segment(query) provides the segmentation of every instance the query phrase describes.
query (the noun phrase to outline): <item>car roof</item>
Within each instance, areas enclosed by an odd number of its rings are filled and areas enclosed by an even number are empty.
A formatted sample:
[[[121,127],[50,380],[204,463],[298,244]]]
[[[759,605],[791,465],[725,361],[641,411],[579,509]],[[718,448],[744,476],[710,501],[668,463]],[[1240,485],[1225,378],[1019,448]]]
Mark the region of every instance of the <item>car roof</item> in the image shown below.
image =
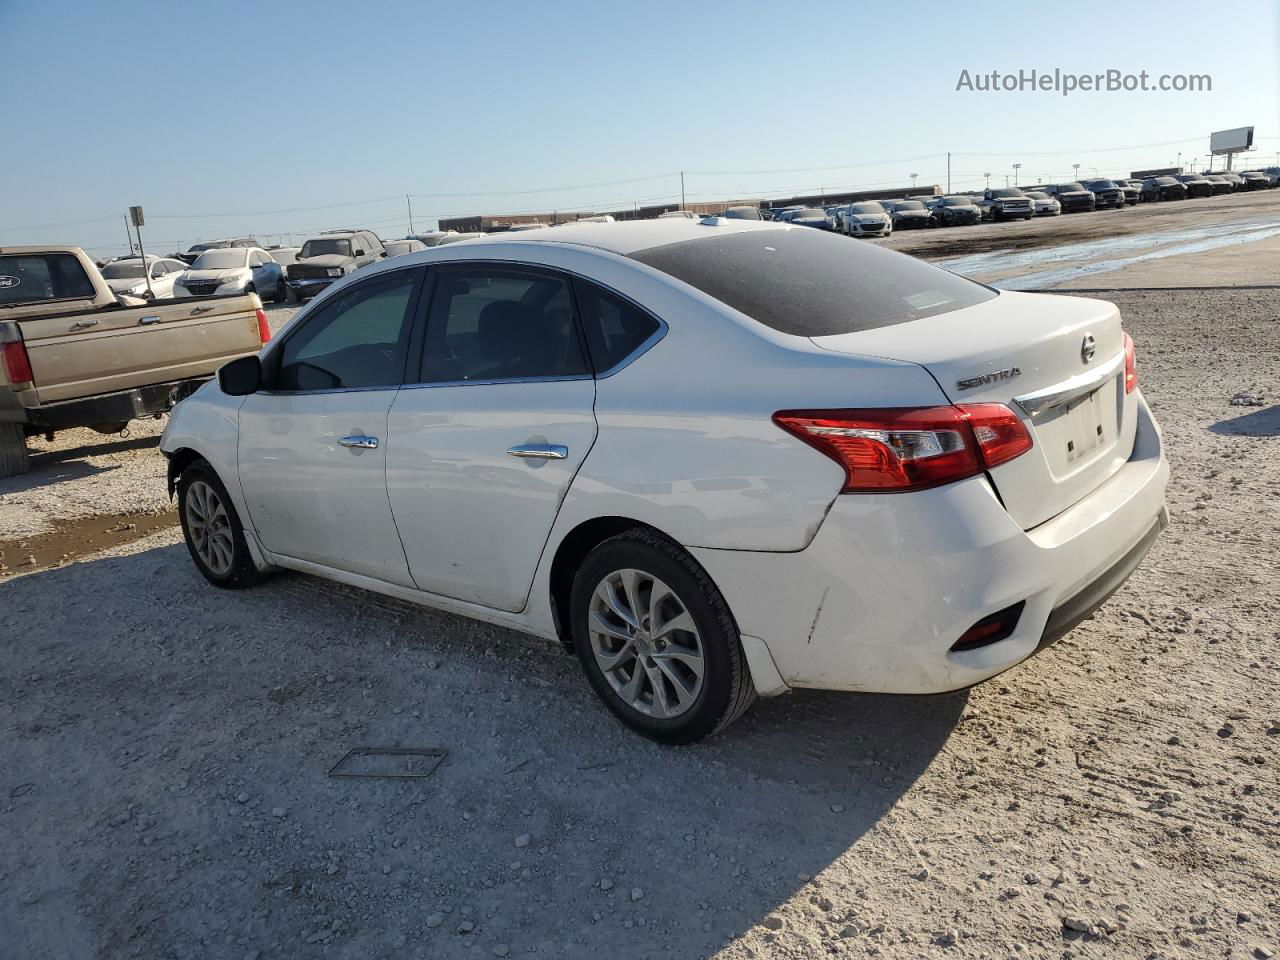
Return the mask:
[[[683,217],[608,223],[577,223],[490,235],[470,241],[470,248],[474,249],[495,243],[517,242],[522,243],[539,242],[588,246],[627,256],[636,251],[678,242],[723,236],[727,231],[805,229],[771,221],[757,221],[710,217],[695,220]]]

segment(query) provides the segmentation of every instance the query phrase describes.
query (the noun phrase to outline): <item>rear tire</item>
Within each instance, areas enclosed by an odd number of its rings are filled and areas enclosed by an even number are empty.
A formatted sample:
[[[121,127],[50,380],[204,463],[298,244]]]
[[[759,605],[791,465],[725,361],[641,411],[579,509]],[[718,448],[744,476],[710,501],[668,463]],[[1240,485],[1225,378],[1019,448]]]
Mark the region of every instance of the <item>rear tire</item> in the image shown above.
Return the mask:
[[[654,533],[638,529],[618,535],[598,545],[583,562],[575,576],[570,599],[570,627],[576,652],[592,688],[616,717],[643,736],[665,744],[688,744],[723,729],[745,712],[757,697],[735,623],[722,594],[697,562],[676,544]]]
[[[206,460],[196,460],[184,470],[177,483],[179,518],[188,549],[194,563],[204,577],[215,586],[227,589],[241,589],[254,585],[262,576],[253,561],[246,544],[243,527],[225,487]]]
[[[27,473],[30,468],[30,460],[23,427],[15,423],[0,423],[0,478],[11,477]]]

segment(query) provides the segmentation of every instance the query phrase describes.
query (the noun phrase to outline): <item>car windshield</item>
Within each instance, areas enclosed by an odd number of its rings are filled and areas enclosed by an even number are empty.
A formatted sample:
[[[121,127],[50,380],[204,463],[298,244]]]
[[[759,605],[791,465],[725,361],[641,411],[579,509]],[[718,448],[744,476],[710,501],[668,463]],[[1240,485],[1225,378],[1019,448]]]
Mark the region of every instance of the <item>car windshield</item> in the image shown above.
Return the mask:
[[[968,198],[964,197],[944,197],[941,201],[941,205],[952,207],[963,207],[972,205],[972,201]]]
[[[1039,191],[1030,191],[1025,193],[1026,197],[1036,200],[1045,200],[1050,199],[1048,195]]]
[[[807,208],[796,211],[793,216],[793,219],[810,218],[825,218],[827,215],[825,210],[817,208]]]
[[[998,294],[982,285],[909,256],[871,245],[856,244],[827,231],[767,229],[728,233],[657,246],[632,253],[631,258],[674,276],[772,329],[795,336],[816,337],[868,330],[954,311],[992,299]]]
[[[107,264],[101,271],[103,278],[108,280],[141,279],[145,276],[141,261],[118,261]]]
[[[1154,182],[1158,185],[1174,185],[1178,183],[1178,181],[1172,177],[1166,176],[1161,177],[1157,177]]]
[[[299,259],[328,255],[337,255],[347,257],[351,256],[351,242],[347,239],[322,238],[309,240],[305,242],[298,255]]]
[[[210,270],[240,268],[247,265],[248,252],[247,248],[226,248],[209,250],[201,254],[191,265],[191,270]]]
[[[1118,189],[1117,185],[1113,182],[1108,180],[1094,180],[1088,181],[1087,185],[1090,190],[1109,190]]]
[[[1024,195],[1020,189],[1014,188],[1002,188],[991,191],[991,195],[996,198],[1023,197]]]
[[[215,241],[215,242],[196,244],[191,246],[187,252],[189,255],[198,254],[207,250],[224,248],[230,245],[228,241]]]
[[[925,209],[923,204],[919,201],[909,200],[904,201],[897,201],[894,205],[894,210],[921,210]]]
[[[1081,183],[1076,182],[1065,184],[1059,187],[1059,192],[1087,192],[1084,186]]]
[[[731,207],[725,210],[722,215],[726,218],[733,219],[740,219],[758,221],[762,219],[761,215],[758,209],[753,207],[741,206],[743,207]]]
[[[850,213],[863,215],[874,214],[883,214],[885,211],[881,204],[874,202],[863,202],[851,204],[849,208]]]

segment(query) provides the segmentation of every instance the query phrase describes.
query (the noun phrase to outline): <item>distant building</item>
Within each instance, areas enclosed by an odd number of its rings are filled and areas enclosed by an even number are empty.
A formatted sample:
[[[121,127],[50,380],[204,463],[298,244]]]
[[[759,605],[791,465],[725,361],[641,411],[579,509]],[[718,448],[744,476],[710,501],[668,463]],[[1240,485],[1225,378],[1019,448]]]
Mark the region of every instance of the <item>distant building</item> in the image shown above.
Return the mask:
[[[1170,167],[1166,168],[1161,168],[1135,171],[1131,171],[1130,178],[1135,179],[1141,179],[1158,176],[1174,176],[1182,174],[1184,171],[1182,167]]]
[[[453,230],[460,233],[491,232],[501,232],[515,225],[540,223],[549,225],[570,222],[579,218],[594,215],[595,211],[552,211],[547,213],[478,215],[439,219],[438,229],[442,231]]]

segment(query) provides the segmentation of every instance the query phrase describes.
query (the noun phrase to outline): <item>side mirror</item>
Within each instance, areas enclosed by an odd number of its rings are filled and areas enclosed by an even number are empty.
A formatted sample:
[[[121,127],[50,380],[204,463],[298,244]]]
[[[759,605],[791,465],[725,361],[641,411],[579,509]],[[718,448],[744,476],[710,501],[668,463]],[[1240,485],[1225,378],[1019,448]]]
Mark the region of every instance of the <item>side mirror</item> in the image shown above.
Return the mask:
[[[257,355],[238,358],[224,365],[218,370],[217,375],[220,389],[226,394],[232,396],[245,396],[253,394],[261,387],[262,374],[261,361]]]

